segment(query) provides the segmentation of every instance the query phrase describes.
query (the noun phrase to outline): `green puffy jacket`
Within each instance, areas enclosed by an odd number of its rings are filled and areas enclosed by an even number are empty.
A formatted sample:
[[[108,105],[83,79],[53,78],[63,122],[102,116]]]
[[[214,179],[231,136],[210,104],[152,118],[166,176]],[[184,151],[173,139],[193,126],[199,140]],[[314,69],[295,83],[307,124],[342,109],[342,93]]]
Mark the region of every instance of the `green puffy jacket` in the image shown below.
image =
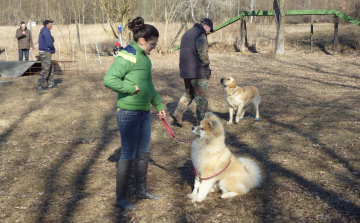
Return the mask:
[[[153,86],[151,71],[152,65],[150,60],[143,49],[141,49],[137,43],[133,40],[130,44],[118,53],[117,56],[104,77],[104,85],[114,91],[118,92],[117,105],[120,108],[128,110],[139,110],[148,111],[150,108],[150,103],[155,106],[157,111],[163,111],[164,107],[160,96]],[[135,85],[139,86],[139,92],[135,95]]]

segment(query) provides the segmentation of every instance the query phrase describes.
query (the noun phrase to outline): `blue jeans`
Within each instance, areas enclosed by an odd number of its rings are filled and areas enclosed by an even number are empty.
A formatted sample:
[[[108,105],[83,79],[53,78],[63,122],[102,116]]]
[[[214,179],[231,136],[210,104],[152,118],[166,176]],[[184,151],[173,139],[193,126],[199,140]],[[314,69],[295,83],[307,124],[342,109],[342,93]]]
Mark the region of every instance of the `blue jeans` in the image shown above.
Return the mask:
[[[19,61],[23,61],[23,51],[25,55],[25,61],[28,61],[29,57],[29,49],[20,49],[18,50],[19,54]]]
[[[118,108],[116,114],[118,126],[120,132],[121,140],[121,153],[120,160],[133,160],[138,155],[149,152],[150,145],[151,131],[151,116],[150,111],[131,110],[127,110]]]

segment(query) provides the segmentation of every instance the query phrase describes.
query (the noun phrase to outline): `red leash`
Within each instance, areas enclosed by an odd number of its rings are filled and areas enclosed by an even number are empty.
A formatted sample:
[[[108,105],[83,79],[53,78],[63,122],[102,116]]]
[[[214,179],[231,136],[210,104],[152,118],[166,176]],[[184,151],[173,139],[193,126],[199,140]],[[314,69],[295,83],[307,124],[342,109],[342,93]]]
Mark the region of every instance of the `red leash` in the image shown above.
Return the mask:
[[[197,175],[195,168],[193,168],[195,176],[202,180],[208,180],[213,178],[219,175],[224,171],[227,169],[231,162],[231,156],[229,162],[225,168],[216,174],[212,176],[206,178],[202,178]]]
[[[192,141],[184,141],[180,140],[177,138],[176,137],[173,132],[166,118],[167,117],[165,117],[161,118],[161,119],[168,131],[172,136],[177,143],[181,142],[186,143],[192,143]]]

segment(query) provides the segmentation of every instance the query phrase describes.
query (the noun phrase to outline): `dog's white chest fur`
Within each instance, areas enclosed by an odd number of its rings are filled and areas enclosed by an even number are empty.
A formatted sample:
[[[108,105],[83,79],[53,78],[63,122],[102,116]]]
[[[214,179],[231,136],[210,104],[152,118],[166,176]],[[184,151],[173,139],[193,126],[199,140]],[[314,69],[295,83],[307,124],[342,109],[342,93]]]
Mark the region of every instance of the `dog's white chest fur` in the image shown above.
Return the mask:
[[[246,103],[243,99],[242,95],[236,94],[237,90],[238,92],[239,87],[232,88],[226,87],[225,90],[225,96],[228,106],[232,107],[236,109],[240,104],[244,104]]]
[[[200,138],[196,138],[198,139],[194,140],[191,146],[192,147],[191,156],[192,161],[194,168],[198,171],[200,171],[205,168],[209,164],[206,162],[211,162],[211,160],[207,160],[203,157],[208,157],[214,154],[221,152],[225,145],[221,143],[216,142],[213,144],[206,144],[206,147],[204,147],[204,143],[203,141],[202,143]]]

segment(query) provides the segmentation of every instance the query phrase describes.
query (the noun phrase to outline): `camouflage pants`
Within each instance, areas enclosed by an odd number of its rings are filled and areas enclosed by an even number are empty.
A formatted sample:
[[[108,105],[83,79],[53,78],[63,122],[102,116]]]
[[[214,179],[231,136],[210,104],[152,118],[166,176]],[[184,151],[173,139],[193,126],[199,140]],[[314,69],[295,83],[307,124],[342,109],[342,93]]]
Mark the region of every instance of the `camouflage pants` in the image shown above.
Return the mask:
[[[179,118],[181,120],[182,120],[183,114],[191,103],[194,98],[195,98],[196,106],[196,115],[197,125],[199,124],[201,120],[205,117],[205,113],[207,112],[208,104],[208,100],[207,79],[205,78],[203,79],[184,79],[185,87],[185,92],[181,97],[179,101],[176,109],[174,113],[173,114]]]
[[[40,52],[40,59],[42,63],[42,69],[39,77],[37,86],[43,86],[44,83],[47,82],[48,87],[50,87],[54,86],[54,75],[51,62],[51,53],[49,52]]]

